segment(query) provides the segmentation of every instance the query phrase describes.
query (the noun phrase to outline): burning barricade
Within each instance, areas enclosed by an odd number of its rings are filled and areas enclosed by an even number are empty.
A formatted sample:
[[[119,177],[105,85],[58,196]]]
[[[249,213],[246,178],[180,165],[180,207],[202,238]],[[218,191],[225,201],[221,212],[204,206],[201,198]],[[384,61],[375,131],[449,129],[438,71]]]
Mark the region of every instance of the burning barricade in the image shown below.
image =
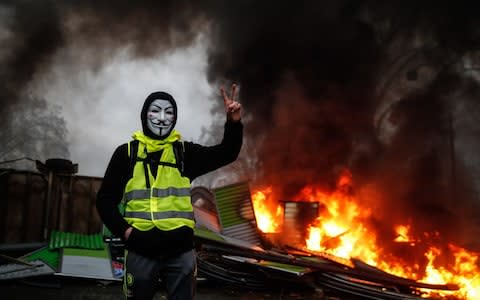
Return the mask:
[[[280,282],[302,283],[370,299],[477,299],[480,295],[480,272],[478,254],[442,240],[440,232],[424,233],[420,236],[416,235],[411,223],[395,224],[387,234],[379,232],[372,216],[374,208],[364,206],[356,199],[351,187],[351,176],[347,171],[339,178],[335,191],[325,192],[313,186],[305,188],[289,201],[274,199],[271,187],[250,191],[249,183],[243,182],[211,190],[200,187],[195,188],[192,194],[199,228],[195,234],[201,246],[199,253],[199,272],[205,277],[230,283],[257,288]],[[386,241],[385,236],[392,237]]]

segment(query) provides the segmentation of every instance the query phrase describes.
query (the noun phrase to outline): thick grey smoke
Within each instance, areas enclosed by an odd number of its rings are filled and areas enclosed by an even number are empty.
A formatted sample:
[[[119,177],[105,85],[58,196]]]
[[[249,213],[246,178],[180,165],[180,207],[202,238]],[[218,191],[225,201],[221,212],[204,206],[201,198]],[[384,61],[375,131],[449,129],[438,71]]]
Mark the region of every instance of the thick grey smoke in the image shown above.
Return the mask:
[[[52,53],[62,45],[64,41],[59,27],[57,12],[50,7],[39,2],[19,2],[14,5],[10,3],[0,4],[0,38],[2,45],[0,56],[0,136],[3,144],[0,159],[2,161],[25,157],[29,159],[45,159],[53,156],[58,157],[69,157],[68,146],[64,142],[66,136],[65,123],[60,114],[61,108],[49,106],[44,98],[30,95],[26,90],[27,86],[41,69],[49,66]],[[35,165],[20,161],[15,167],[30,168]],[[10,166],[6,164],[1,167]]]
[[[297,5],[287,1],[266,2],[240,1],[226,4],[214,28],[214,42],[211,46],[209,75],[211,79],[229,78],[242,83],[242,101],[251,118],[247,128],[248,136],[255,141],[258,162],[251,171],[256,172],[255,183],[273,185],[284,200],[291,197],[307,184],[317,184],[333,189],[338,175],[345,166],[352,171],[356,190],[374,189],[378,198],[365,197],[361,202],[374,210],[372,225],[377,227],[383,240],[393,240],[392,224],[411,222],[418,235],[436,230],[444,223],[442,238],[479,248],[476,238],[480,225],[471,211],[479,212],[479,160],[465,161],[464,154],[479,147],[476,136],[463,134],[478,131],[479,124],[464,121],[478,115],[478,76],[480,36],[480,19],[475,15],[479,5],[472,1],[449,2],[445,1],[307,1]],[[459,113],[459,107],[469,106],[472,111]],[[460,232],[457,228],[471,228]]]
[[[3,108],[18,100],[18,96],[36,76],[47,70],[54,55],[69,42],[80,48],[95,49],[95,54],[89,58],[91,64],[101,64],[109,58],[118,46],[132,45],[135,55],[147,57],[165,51],[190,44],[202,28],[204,10],[202,1],[141,1],[134,4],[130,1],[116,1],[114,6],[110,1],[4,1],[0,6],[2,37],[1,67],[0,74],[3,82],[1,98]]]
[[[110,1],[3,1],[0,5],[0,38],[2,45],[0,53],[0,123],[4,137],[14,134],[9,128],[16,128],[15,144],[9,143],[12,147],[3,149],[4,154],[1,159],[6,160],[20,156],[30,156],[32,151],[23,146],[29,143],[28,136],[33,132],[45,132],[52,130],[63,134],[47,140],[48,135],[36,135],[45,137],[43,146],[55,149],[52,153],[59,157],[68,158],[69,154],[66,128],[58,109],[49,105],[48,101],[42,100],[43,106],[31,99],[44,99],[43,95],[30,95],[32,88],[39,83],[43,85],[40,90],[49,90],[48,75],[57,68],[55,63],[76,65],[76,67],[61,66],[67,70],[77,71],[87,69],[96,72],[109,63],[120,49],[127,47],[135,58],[147,58],[179,48],[190,45],[206,25],[202,1],[142,1],[134,4],[130,1],[116,1],[114,6]],[[43,115],[51,115],[55,117],[43,122],[27,122],[40,116],[25,116],[28,111],[22,108],[36,106],[35,111]],[[69,108],[79,104],[68,102],[74,99],[65,99],[61,106]],[[46,154],[33,152],[35,159],[44,159]],[[95,96],[84,105],[95,107]],[[12,121],[20,118],[25,121],[19,129],[17,122]],[[20,128],[30,128],[30,133],[23,132]],[[72,59],[72,52],[78,57]]]
[[[189,45],[201,31],[209,33],[208,78],[213,83],[231,80],[241,84],[241,99],[246,112],[247,147],[241,156],[255,184],[273,184],[285,200],[308,184],[319,184],[327,188],[333,187],[339,173],[345,168],[351,169],[358,193],[372,187],[380,197],[361,199],[375,210],[373,224],[389,238],[392,223],[409,218],[417,223],[419,232],[428,232],[441,223],[473,228],[469,233],[456,234],[452,229],[445,229],[445,237],[456,239],[463,245],[472,244],[480,226],[470,211],[478,211],[478,179],[480,164],[470,153],[479,146],[474,135],[478,130],[478,58],[480,30],[477,5],[475,1],[332,1],[151,1],[63,1],[7,1],[0,5],[2,48],[0,54],[0,116],[11,104],[22,100],[20,94],[48,68],[53,56],[65,45],[73,45],[89,55],[84,62],[94,70],[106,62],[117,48],[129,45],[136,57],[147,57]]]

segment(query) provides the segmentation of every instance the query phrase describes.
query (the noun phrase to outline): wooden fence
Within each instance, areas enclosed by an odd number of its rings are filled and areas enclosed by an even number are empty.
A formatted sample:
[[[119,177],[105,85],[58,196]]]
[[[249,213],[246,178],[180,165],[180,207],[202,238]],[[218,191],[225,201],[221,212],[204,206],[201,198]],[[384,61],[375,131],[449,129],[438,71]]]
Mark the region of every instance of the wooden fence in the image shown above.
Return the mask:
[[[102,224],[95,207],[96,194],[101,184],[102,178],[84,176],[53,174],[46,174],[30,171],[20,171],[8,169],[0,169],[0,244],[21,243],[31,243],[47,241],[50,233],[54,230],[91,234],[101,232]]]

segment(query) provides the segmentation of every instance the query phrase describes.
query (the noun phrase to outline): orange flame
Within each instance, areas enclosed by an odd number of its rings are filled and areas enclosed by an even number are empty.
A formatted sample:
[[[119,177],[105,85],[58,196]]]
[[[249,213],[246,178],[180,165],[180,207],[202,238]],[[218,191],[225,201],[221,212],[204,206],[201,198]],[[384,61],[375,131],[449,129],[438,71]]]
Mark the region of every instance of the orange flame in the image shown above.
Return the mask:
[[[267,233],[273,233],[278,232],[282,224],[281,222],[283,214],[283,210],[281,206],[273,204],[270,196],[272,191],[271,187],[267,189],[253,193],[252,197],[252,201],[256,218],[257,226],[262,232]]]
[[[351,194],[352,177],[349,172],[345,172],[338,180],[336,190],[332,192],[326,192],[313,186],[307,186],[294,197],[294,201],[316,201],[321,203],[322,208],[317,219],[307,227],[308,233],[304,245],[295,245],[314,251],[322,251],[344,259],[357,258],[364,262],[395,275],[431,284],[456,284],[461,288],[457,291],[440,292],[427,290],[421,290],[426,296],[447,296],[451,299],[460,299],[469,300],[480,299],[480,271],[478,255],[454,245],[449,245],[443,253],[440,248],[429,246],[424,255],[424,263],[409,263],[391,253],[386,253],[385,249],[378,245],[376,232],[369,228],[368,219],[371,215],[371,209],[362,207],[360,202]],[[281,232],[282,208],[272,198],[272,188],[268,188],[261,191],[255,192],[252,197],[259,230],[265,232]],[[400,224],[391,229],[397,236],[392,238],[392,242],[404,245],[410,249],[416,249],[423,243],[428,246],[430,241],[439,237],[440,233],[425,233],[421,240],[411,234],[412,229],[410,224]]]

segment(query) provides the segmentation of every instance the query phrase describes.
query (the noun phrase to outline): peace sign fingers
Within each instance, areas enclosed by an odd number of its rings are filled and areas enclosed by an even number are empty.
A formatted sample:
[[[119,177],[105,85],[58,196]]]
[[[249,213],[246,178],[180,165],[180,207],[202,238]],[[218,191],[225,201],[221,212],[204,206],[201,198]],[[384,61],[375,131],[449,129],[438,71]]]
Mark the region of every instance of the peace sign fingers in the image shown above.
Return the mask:
[[[223,86],[220,89],[221,92],[224,99],[224,103],[226,107],[231,103],[234,101],[236,94],[237,89],[237,85],[236,84],[232,84],[231,91],[231,95],[229,96],[225,90]]]
[[[241,118],[241,105],[239,102],[235,101],[236,94],[238,89],[236,84],[232,84],[231,90],[231,94],[229,96],[223,87],[224,86],[220,87],[220,90],[224,100],[225,110],[227,114],[227,118],[234,121],[239,121]]]

